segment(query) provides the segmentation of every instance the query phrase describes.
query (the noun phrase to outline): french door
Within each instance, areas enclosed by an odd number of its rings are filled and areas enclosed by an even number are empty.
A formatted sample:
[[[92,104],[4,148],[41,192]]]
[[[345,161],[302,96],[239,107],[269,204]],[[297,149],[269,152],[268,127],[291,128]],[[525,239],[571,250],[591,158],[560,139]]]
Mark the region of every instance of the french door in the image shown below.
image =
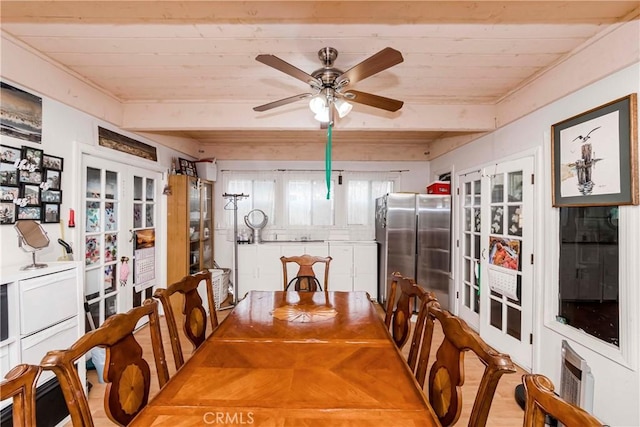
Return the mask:
[[[481,214],[482,192],[481,173],[479,171],[460,175],[458,180],[459,184],[458,220],[460,235],[457,241],[457,250],[459,262],[457,266],[458,270],[456,276],[458,280],[457,292],[458,302],[458,315],[462,318],[475,330],[479,331],[480,295],[480,269],[481,235]]]
[[[481,233],[480,240],[481,253],[480,270],[480,305],[479,309],[481,337],[499,351],[509,354],[514,361],[524,368],[530,368],[532,363],[533,269],[533,228],[534,200],[532,178],[534,162],[532,156],[502,163],[484,169],[482,181]]]
[[[79,224],[82,230],[85,285],[85,296],[93,324],[87,327],[99,327],[108,317],[140,305],[147,298],[151,297],[159,273],[155,250],[158,236],[155,232],[157,220],[160,176],[158,172],[147,170],[89,155],[83,155],[82,163],[83,177],[83,201]]]

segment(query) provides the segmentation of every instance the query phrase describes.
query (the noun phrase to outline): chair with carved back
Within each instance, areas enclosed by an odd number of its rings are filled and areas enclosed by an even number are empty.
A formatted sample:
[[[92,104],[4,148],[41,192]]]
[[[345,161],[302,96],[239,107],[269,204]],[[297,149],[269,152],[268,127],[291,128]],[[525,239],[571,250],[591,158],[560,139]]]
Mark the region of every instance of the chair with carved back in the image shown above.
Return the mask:
[[[176,369],[180,368],[184,363],[184,357],[178,331],[178,325],[171,301],[171,296],[177,293],[183,295],[183,326],[186,337],[193,345],[194,350],[202,344],[206,337],[206,314],[201,297],[198,292],[198,288],[203,281],[206,288],[207,299],[210,311],[210,319],[212,331],[218,326],[218,320],[215,308],[211,272],[205,270],[195,274],[186,276],[179,281],[170,285],[165,289],[157,289],[154,294],[155,298],[159,299],[163,307],[168,328]]]
[[[581,408],[570,403],[555,394],[553,384],[548,378],[543,375],[537,374],[525,374],[522,378],[522,382],[525,388],[526,397],[524,421],[524,427],[544,427],[546,415],[551,416],[566,426],[595,427],[602,427],[603,424],[599,422],[596,418]]]
[[[14,427],[30,427],[36,425],[36,404],[35,400],[36,390],[36,383],[40,373],[40,367],[26,364],[19,364],[12,369],[6,374],[5,379],[0,384],[0,401],[6,399],[13,398],[12,414],[13,424]]]
[[[313,256],[308,254],[302,254],[304,255],[287,257],[283,256],[280,258],[283,268],[284,290],[289,290],[292,284],[295,291],[309,291],[314,292],[318,290],[322,291],[323,288],[316,276],[314,272],[313,265],[317,263],[324,263],[324,290],[328,291],[329,268],[332,257]],[[298,265],[298,271],[295,277],[290,280],[288,278],[288,269],[287,267],[289,263],[294,263]]]
[[[436,297],[432,292],[428,292],[422,287],[415,283],[413,279],[402,276],[400,272],[394,272],[391,277],[390,288],[386,307],[385,320],[385,324],[389,330],[396,345],[401,350],[410,338],[411,334],[411,319],[413,314],[416,301],[421,301],[418,305],[418,318],[421,320],[427,314],[424,310],[430,301],[436,301]],[[422,341],[422,329],[421,327],[416,335],[415,333],[408,359],[410,367],[414,370],[418,354],[418,348]],[[425,322],[416,322],[417,326]]]
[[[141,319],[148,317],[154,360],[160,388],[164,386],[169,379],[169,375],[162,340],[159,321],[157,300],[146,299],[141,306],[132,309],[126,313],[121,313],[111,316],[98,328],[85,334],[66,350],[49,351],[41,361],[41,368],[51,370],[56,374],[67,403],[73,425],[87,427],[94,425],[82,382],[75,368],[75,363],[84,363],[81,357],[96,347],[104,347],[106,351],[106,358],[103,376],[106,386],[104,404],[106,414],[114,422],[120,425],[127,425],[142,408],[148,403],[151,380],[150,365],[143,357],[143,350],[133,333]]]
[[[441,325],[444,337],[436,353],[436,358],[429,372],[428,399],[443,427],[454,425],[461,415],[462,405],[462,386],[465,380],[464,363],[464,356],[467,351],[472,351],[485,366],[478,388],[468,423],[468,427],[485,427],[496,389],[502,375],[517,372],[509,356],[498,352],[491,347],[460,318],[441,308],[438,302],[428,304],[427,315],[424,321],[424,336],[432,337],[436,319]],[[423,345],[416,370],[416,377],[420,385],[424,384],[431,345]]]

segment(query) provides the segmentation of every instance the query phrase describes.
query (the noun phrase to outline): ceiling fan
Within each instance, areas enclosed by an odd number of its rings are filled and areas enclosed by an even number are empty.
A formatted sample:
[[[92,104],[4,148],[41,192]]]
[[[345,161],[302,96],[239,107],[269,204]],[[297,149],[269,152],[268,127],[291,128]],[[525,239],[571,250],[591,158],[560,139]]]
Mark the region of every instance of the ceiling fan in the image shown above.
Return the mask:
[[[403,62],[402,54],[393,48],[387,47],[344,72],[340,69],[334,68],[333,64],[338,55],[338,51],[331,47],[325,47],[318,51],[318,57],[324,66],[309,74],[281,59],[271,54],[262,54],[257,56],[256,60],[274,68],[308,84],[313,92],[299,94],[255,107],[254,111],[262,112],[308,98],[310,107],[315,114],[315,118],[322,123],[324,127],[334,122],[334,108],[342,119],[352,108],[348,101],[365,105],[393,112],[399,110],[403,105],[403,101],[384,97],[364,92],[348,89],[350,85]]]

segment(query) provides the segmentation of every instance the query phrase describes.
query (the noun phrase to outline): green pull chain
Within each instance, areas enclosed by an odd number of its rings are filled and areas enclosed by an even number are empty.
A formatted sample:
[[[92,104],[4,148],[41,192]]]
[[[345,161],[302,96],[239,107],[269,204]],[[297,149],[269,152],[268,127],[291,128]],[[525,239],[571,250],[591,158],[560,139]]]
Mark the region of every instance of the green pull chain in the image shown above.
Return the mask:
[[[325,169],[327,192],[326,199],[328,200],[330,199],[331,181],[332,163],[331,165],[332,149],[332,123],[329,123],[327,133],[327,141],[325,153]]]

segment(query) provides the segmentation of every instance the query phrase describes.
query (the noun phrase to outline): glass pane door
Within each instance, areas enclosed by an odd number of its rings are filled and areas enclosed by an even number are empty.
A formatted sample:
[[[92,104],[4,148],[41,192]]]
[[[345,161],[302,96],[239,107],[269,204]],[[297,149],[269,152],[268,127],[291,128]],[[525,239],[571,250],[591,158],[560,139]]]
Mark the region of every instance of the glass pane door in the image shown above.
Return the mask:
[[[533,243],[532,217],[533,213],[533,186],[530,182],[534,159],[527,158],[500,164],[487,170],[485,181],[487,192],[483,192],[482,255],[481,318],[480,335],[491,345],[500,351],[507,353],[523,367],[531,367],[532,297],[533,269],[531,263]]]
[[[213,184],[206,182],[202,182],[201,186],[202,204],[202,252],[201,256],[203,269],[209,269],[214,267],[213,260],[213,209]]]
[[[459,306],[458,308],[459,316],[465,320],[469,325],[477,331],[479,327],[480,297],[480,256],[481,234],[481,186],[480,171],[459,176],[460,185],[459,204],[461,208],[459,212],[460,218],[459,222],[461,233],[458,237],[458,252],[460,261],[457,276],[457,284]]]

